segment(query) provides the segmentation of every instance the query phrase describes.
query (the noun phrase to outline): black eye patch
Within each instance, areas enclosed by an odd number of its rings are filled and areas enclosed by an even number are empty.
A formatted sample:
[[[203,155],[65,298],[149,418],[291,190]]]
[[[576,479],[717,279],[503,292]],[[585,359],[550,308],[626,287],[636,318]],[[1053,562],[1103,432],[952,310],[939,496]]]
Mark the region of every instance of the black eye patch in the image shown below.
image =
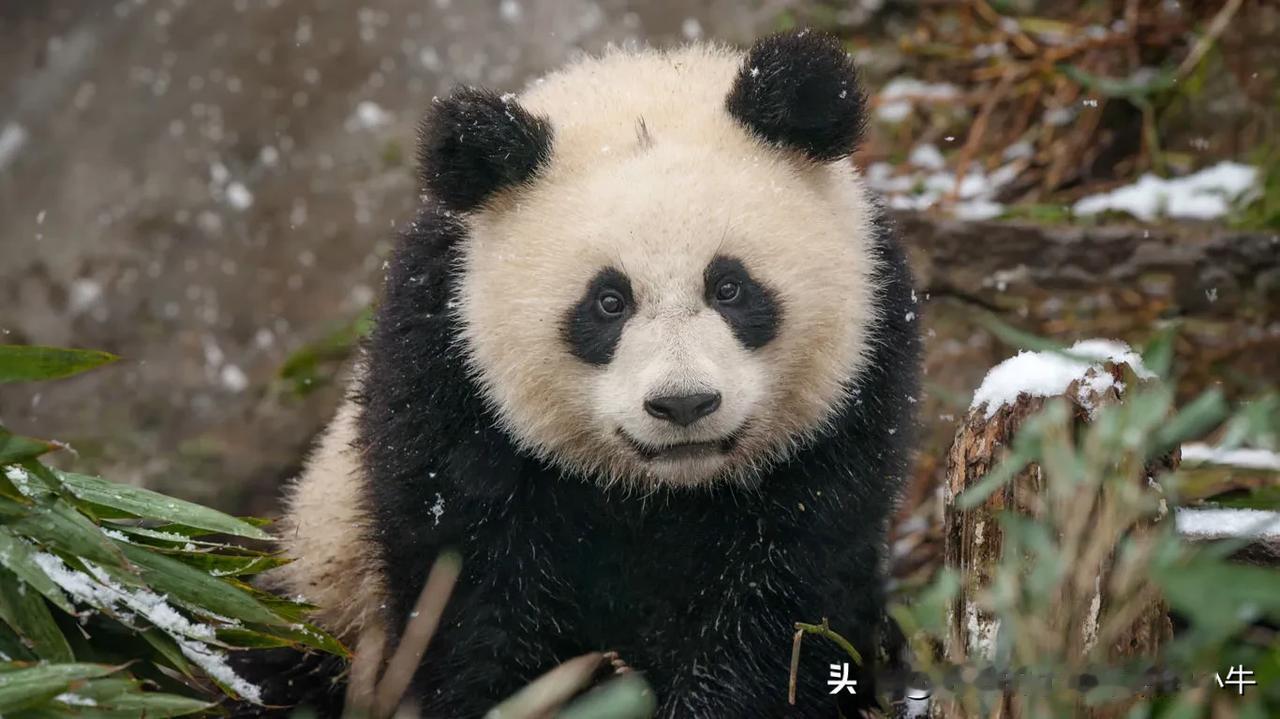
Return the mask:
[[[621,336],[622,330],[626,322],[635,313],[635,303],[630,282],[626,275],[614,268],[606,268],[599,271],[588,284],[579,302],[568,311],[562,323],[562,335],[574,356],[592,365],[605,365],[611,361]]]
[[[716,310],[729,324],[739,342],[748,349],[754,349],[764,346],[776,336],[781,320],[781,305],[774,292],[769,288],[752,277],[742,262],[733,257],[717,256],[704,271],[704,298],[708,306]]]

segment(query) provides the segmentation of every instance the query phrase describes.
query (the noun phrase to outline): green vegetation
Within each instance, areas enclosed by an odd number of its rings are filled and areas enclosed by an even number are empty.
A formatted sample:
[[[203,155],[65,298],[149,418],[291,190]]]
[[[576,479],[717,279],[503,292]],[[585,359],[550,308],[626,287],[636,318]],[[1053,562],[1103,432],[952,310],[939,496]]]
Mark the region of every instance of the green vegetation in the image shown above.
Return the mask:
[[[252,576],[282,564],[280,557],[245,544],[269,539],[260,520],[242,519],[143,489],[51,468],[39,460],[59,444],[20,436],[0,428],[0,714],[15,719],[58,717],[164,717],[217,712],[220,697],[249,697],[256,689],[236,676],[224,661],[228,649],[291,646],[347,654],[333,637],[305,622],[309,606],[264,593],[248,583]],[[67,376],[115,359],[102,353],[9,345],[0,348],[0,381],[36,380]]]
[[[1177,409],[1171,384],[1160,380],[1141,382],[1131,376],[1124,402],[1100,406],[1086,423],[1064,398],[1054,399],[1024,423],[1001,464],[956,500],[961,508],[972,508],[1009,483],[1030,481],[1020,475],[1029,464],[1039,466],[1030,512],[1003,511],[996,516],[1002,536],[999,557],[986,582],[978,584],[950,569],[939,570],[928,586],[900,598],[892,612],[911,642],[917,663],[934,687],[945,686],[946,672],[960,668],[976,676],[987,667],[1019,668],[1042,681],[1020,681],[1012,693],[1017,717],[1077,717],[1085,706],[1118,706],[1121,717],[1280,716],[1280,570],[1235,561],[1230,556],[1248,543],[1245,539],[1190,543],[1177,533],[1172,516],[1176,507],[1188,503],[1188,478],[1200,468],[1168,470],[1163,460],[1183,443],[1213,433],[1220,447],[1280,448],[1280,398],[1268,394],[1232,410],[1214,389]],[[1114,642],[1131,631],[1142,606],[1166,605],[1183,624],[1157,652],[1124,656]],[[959,640],[950,637],[949,617],[967,617],[971,611],[992,619],[998,627],[985,643],[989,657],[949,664]],[[977,690],[972,679],[959,692],[933,691],[936,699],[953,702],[968,716],[990,716],[1001,693]],[[1273,477],[1269,482],[1219,505],[1280,509]],[[1143,354],[1148,369],[1169,373],[1173,333],[1163,333]],[[1253,672],[1242,694],[1215,684],[1237,665]],[[1075,680],[1084,675],[1095,680],[1082,688]],[[1089,616],[1096,617],[1097,625],[1084,631]],[[1164,690],[1138,692],[1153,683]],[[965,584],[978,591],[962,595]]]
[[[1191,544],[1176,533],[1172,517],[1176,507],[1208,500],[1217,506],[1280,509],[1275,481],[1246,481],[1199,464],[1167,471],[1160,460],[1183,443],[1212,434],[1218,447],[1280,448],[1280,397],[1269,394],[1232,408],[1213,390],[1177,410],[1170,382],[1130,380],[1125,402],[1098,407],[1090,421],[1082,422],[1061,398],[1024,423],[1003,462],[958,500],[970,508],[1011,481],[1029,464],[1039,465],[1044,488],[1032,513],[1006,512],[998,518],[1004,545],[989,580],[967,601],[998,623],[987,662],[1062,681],[1020,683],[1012,695],[1023,717],[1069,717],[1087,706],[1117,703],[1132,717],[1275,716],[1280,707],[1280,571],[1232,560],[1246,540]],[[290,646],[346,655],[338,641],[304,621],[310,607],[261,592],[247,581],[284,560],[254,545],[268,538],[261,520],[241,519],[143,489],[48,467],[40,458],[60,445],[0,430],[0,713],[9,718],[221,715],[223,697],[248,698],[253,693],[222,661],[230,649]],[[626,674],[570,701],[597,677],[605,657],[590,654],[562,665],[494,709],[516,719],[560,711],[562,716],[625,719],[651,716],[655,697],[637,674]],[[914,650],[913,664],[938,688],[956,664],[945,662],[943,652],[966,578],[940,568],[928,583],[902,589],[892,611]],[[0,351],[0,377],[33,379],[69,375],[111,358],[95,353],[9,346]],[[1134,619],[1125,609],[1153,602],[1169,607],[1183,625],[1155,656],[1116,657],[1107,651]],[[311,376],[338,359],[369,326],[363,318],[291,361],[289,377]],[[406,629],[429,654],[430,630],[447,602],[451,581],[429,582],[420,605],[425,631]],[[1000,693],[973,689],[961,692],[933,689],[934,701],[948,701],[972,715],[988,713]],[[1062,351],[1055,344],[1009,327],[992,316],[980,323],[1007,343],[1042,351]],[[1160,332],[1143,353],[1145,366],[1163,376],[1171,372],[1174,331]],[[1257,682],[1240,695],[1215,687],[1214,676],[1243,665]],[[1101,616],[1090,643],[1079,642],[1079,625],[1094,592],[1100,605],[1116,610]],[[797,632],[845,644],[822,624],[797,624]],[[1084,690],[1066,679],[1086,675],[1098,680]],[[1164,682],[1161,692],[1136,692],[1154,679]],[[985,666],[967,659],[958,667],[976,673]]]

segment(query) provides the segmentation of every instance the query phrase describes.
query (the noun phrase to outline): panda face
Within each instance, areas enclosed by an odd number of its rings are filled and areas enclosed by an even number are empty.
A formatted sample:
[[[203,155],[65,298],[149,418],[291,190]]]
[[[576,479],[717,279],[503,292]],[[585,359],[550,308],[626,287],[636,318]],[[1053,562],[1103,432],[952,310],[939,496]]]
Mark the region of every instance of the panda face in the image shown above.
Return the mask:
[[[556,172],[554,161],[546,177],[518,198],[472,217],[458,302],[472,369],[507,430],[529,449],[576,472],[608,482],[689,486],[725,479],[748,480],[819,429],[843,403],[860,366],[873,299],[873,264],[865,199],[850,169],[836,166],[804,166],[757,145],[744,133],[727,148],[661,141],[598,165],[593,172]]]
[[[824,428],[845,403],[862,367],[877,288],[871,208],[863,183],[845,157],[856,141],[861,99],[847,57],[834,41],[804,34],[761,42],[746,58],[725,48],[693,46],[676,51],[622,51],[584,60],[534,86],[517,100],[465,89],[443,103],[424,129],[424,184],[466,223],[454,305],[468,366],[502,426],[523,448],[573,473],[625,486],[699,486],[721,481],[750,481]]]

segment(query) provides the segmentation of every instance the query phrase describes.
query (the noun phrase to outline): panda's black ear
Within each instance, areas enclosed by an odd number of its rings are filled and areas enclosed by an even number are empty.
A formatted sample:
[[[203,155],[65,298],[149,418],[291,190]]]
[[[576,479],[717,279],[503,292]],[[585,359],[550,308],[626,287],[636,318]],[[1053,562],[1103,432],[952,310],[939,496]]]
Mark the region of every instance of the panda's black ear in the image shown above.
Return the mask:
[[[757,41],[747,54],[726,101],[726,108],[732,116],[765,141],[800,151],[813,160],[824,162],[836,160],[851,154],[860,142],[865,120],[865,99],[852,61],[837,39],[825,33],[803,30],[772,35]]]
[[[473,210],[499,190],[528,181],[551,158],[552,128],[546,119],[531,114],[511,96],[502,96],[490,91],[467,87],[455,89],[447,98],[437,98],[420,128],[419,171],[424,189],[451,210],[462,212]]]

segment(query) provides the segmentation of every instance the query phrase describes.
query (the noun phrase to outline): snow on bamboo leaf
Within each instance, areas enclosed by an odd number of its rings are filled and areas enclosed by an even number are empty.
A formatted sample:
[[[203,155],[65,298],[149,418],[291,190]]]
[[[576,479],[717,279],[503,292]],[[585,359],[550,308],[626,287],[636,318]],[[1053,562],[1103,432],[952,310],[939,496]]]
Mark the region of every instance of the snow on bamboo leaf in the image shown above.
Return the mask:
[[[171,605],[166,597],[144,588],[126,587],[118,583],[102,568],[87,560],[82,561],[87,572],[72,569],[56,556],[39,552],[34,558],[39,568],[64,590],[79,601],[121,618],[140,617],[168,635],[177,643],[185,656],[199,666],[213,679],[249,701],[259,702],[261,693],[259,688],[235,674],[228,664],[224,653],[206,644],[217,639],[215,627],[206,623],[193,621]]]

